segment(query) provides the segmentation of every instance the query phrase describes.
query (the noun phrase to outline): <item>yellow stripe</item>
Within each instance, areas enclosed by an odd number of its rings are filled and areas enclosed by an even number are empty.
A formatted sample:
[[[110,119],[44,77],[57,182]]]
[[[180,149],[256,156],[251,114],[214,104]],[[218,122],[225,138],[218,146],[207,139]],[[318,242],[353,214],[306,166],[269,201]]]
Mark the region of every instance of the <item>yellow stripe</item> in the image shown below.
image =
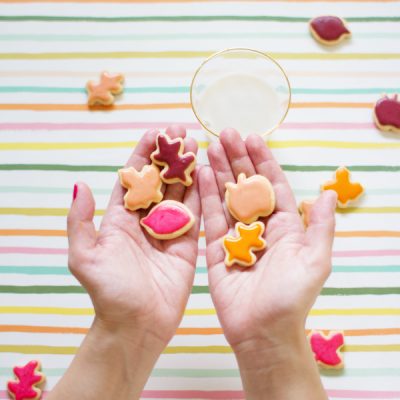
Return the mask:
[[[343,351],[346,352],[395,352],[400,351],[400,344],[388,344],[372,345],[368,345],[362,344],[364,345],[346,345],[343,347]]]
[[[352,309],[312,309],[309,314],[311,316],[317,316],[338,315],[344,316],[353,315],[400,315],[400,308],[356,308]]]
[[[216,310],[214,309],[187,309],[186,311],[185,309],[184,315],[188,316],[207,315],[216,315]]]
[[[374,213],[372,214],[379,213],[383,214],[388,213],[399,213],[400,211],[400,207],[392,207],[388,206],[390,207],[360,207],[343,208],[341,209],[339,208],[335,211],[338,213],[343,214],[364,213],[368,213],[366,214]]]
[[[40,216],[67,216],[70,209],[64,208],[18,208],[6,207],[4,208],[0,208],[0,215],[19,215]],[[95,216],[103,216],[105,212],[105,209],[95,210]]]
[[[18,306],[0,306],[0,314],[37,314],[70,315],[90,315],[90,316],[94,315],[94,310],[91,308],[73,308],[51,307],[40,307]]]

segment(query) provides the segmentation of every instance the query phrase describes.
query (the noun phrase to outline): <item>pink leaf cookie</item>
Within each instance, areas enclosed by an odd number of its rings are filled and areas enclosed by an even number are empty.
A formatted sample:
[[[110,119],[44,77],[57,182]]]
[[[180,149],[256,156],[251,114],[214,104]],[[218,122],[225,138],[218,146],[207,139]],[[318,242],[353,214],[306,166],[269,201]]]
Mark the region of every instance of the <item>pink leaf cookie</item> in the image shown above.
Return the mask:
[[[230,212],[234,218],[244,223],[249,224],[255,221],[259,218],[268,216],[274,211],[275,205],[275,196],[273,188],[271,184],[267,178],[261,175],[254,175],[248,178],[247,179],[244,173],[238,175],[237,184],[230,182],[226,184],[225,201]]]
[[[331,331],[326,337],[322,332],[318,331],[312,331],[309,335],[309,341],[317,363],[323,367],[328,368],[340,369],[344,366],[343,362],[343,358],[340,352],[341,349],[344,345],[344,336],[342,332]]]
[[[378,100],[375,105],[374,110],[374,120],[376,125],[380,130],[385,131],[391,131],[396,133],[400,133],[400,101],[398,100],[398,96],[397,94],[390,98],[385,96]]]
[[[41,368],[41,365],[39,361],[34,360],[29,362],[23,367],[14,367],[13,371],[15,376],[18,380],[12,380],[7,383],[8,391],[11,397],[15,400],[36,400],[40,399],[41,395],[41,391],[37,386],[44,382],[45,378],[44,374],[40,372]]]
[[[192,152],[183,153],[184,147],[184,143],[183,139],[179,137],[171,140],[168,135],[159,133],[156,140],[157,148],[150,156],[152,161],[156,164],[163,167],[161,174],[161,178],[166,184],[181,183],[186,186],[190,186],[192,183],[192,179],[191,174],[195,167],[196,163],[196,155]]]
[[[348,29],[344,20],[338,17],[334,16],[321,16],[312,19],[309,23],[310,31],[313,37],[319,42],[325,45],[335,45],[347,38],[351,36],[351,32]]]
[[[145,209],[149,207],[152,202],[157,203],[161,201],[163,197],[161,190],[162,183],[159,170],[155,165],[145,165],[139,173],[135,168],[131,167],[120,169],[118,172],[121,185],[128,190],[124,197],[124,204],[127,209],[134,211],[141,208]]]
[[[146,217],[141,219],[140,223],[150,235],[157,239],[164,240],[176,238],[184,234],[193,226],[195,219],[191,211],[182,203],[172,200],[164,200],[153,208]]]
[[[120,94],[123,90],[123,86],[124,76],[121,74],[110,74],[107,72],[103,72],[100,77],[100,82],[98,83],[91,81],[87,83],[86,87],[88,94],[88,105],[91,106],[98,104],[103,105],[109,105],[113,104],[114,100],[114,95]]]

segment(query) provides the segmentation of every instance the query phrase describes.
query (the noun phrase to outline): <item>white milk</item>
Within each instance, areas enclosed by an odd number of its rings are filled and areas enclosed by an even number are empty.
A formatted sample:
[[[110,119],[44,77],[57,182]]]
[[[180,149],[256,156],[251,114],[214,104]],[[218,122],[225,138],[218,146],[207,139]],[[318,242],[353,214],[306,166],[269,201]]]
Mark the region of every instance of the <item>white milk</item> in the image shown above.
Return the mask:
[[[251,133],[262,134],[268,131],[278,123],[281,115],[279,100],[278,96],[275,90],[264,81],[252,75],[240,74],[232,74],[221,78],[210,84],[199,97],[196,104],[197,111],[204,124],[211,130],[215,132],[219,132],[228,127],[235,128],[244,137]]]

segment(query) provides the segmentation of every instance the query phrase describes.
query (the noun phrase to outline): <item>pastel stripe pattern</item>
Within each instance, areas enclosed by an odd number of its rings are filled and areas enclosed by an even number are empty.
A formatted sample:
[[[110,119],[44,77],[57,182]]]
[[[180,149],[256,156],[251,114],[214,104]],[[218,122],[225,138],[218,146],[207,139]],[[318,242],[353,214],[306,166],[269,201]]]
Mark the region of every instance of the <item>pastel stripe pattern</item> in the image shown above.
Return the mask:
[[[331,274],[309,314],[305,334],[311,329],[341,329],[346,337],[344,372],[320,371],[329,399],[400,399],[400,141],[398,135],[380,133],[373,124],[372,109],[379,96],[400,94],[400,0],[345,0],[207,0],[200,2],[189,0],[0,0],[0,298],[0,376],[3,383],[11,376],[11,360],[43,359],[43,370],[49,378],[44,398],[64,373],[89,328],[95,312],[85,290],[68,271],[68,246],[65,222],[75,181],[86,181],[92,188],[96,201],[95,221],[98,228],[118,171],[146,129],[164,129],[171,123],[181,123],[199,144],[199,161],[206,164],[209,139],[191,112],[189,94],[192,75],[203,59],[217,50],[229,47],[249,47],[268,52],[284,66],[292,86],[292,107],[283,125],[266,140],[287,174],[297,200],[317,197],[322,182],[330,179],[338,165],[346,165],[367,190],[362,200],[348,208],[338,210]],[[199,253],[192,295],[175,336],[160,358],[141,397],[145,399],[245,399],[234,356],[223,335],[209,292],[205,254],[205,233],[200,230]],[[126,83],[124,94],[110,111],[100,107],[89,111],[86,105],[85,83],[104,69],[125,73]],[[311,17],[328,13],[345,17],[354,35],[344,46],[328,51],[312,41],[306,25]],[[3,386],[0,391],[0,400],[8,398]]]

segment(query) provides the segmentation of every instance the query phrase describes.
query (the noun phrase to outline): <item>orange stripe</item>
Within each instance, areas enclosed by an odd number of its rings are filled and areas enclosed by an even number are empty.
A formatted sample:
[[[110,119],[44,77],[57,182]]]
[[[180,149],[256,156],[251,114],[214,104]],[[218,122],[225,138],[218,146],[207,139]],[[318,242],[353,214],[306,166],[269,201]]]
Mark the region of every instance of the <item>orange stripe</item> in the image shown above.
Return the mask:
[[[33,333],[81,334],[87,334],[89,330],[88,328],[74,327],[63,327],[41,326],[13,325],[0,325],[0,332],[10,332]],[[344,330],[345,336],[359,336],[382,335],[396,335],[400,334],[400,328],[376,328],[374,329],[362,329]],[[214,335],[223,334],[222,328],[215,327],[217,328],[178,328],[176,332],[177,335]],[[307,335],[311,330],[306,330]]]
[[[335,232],[335,236],[338,237],[400,237],[400,231],[337,231],[339,232]]]

